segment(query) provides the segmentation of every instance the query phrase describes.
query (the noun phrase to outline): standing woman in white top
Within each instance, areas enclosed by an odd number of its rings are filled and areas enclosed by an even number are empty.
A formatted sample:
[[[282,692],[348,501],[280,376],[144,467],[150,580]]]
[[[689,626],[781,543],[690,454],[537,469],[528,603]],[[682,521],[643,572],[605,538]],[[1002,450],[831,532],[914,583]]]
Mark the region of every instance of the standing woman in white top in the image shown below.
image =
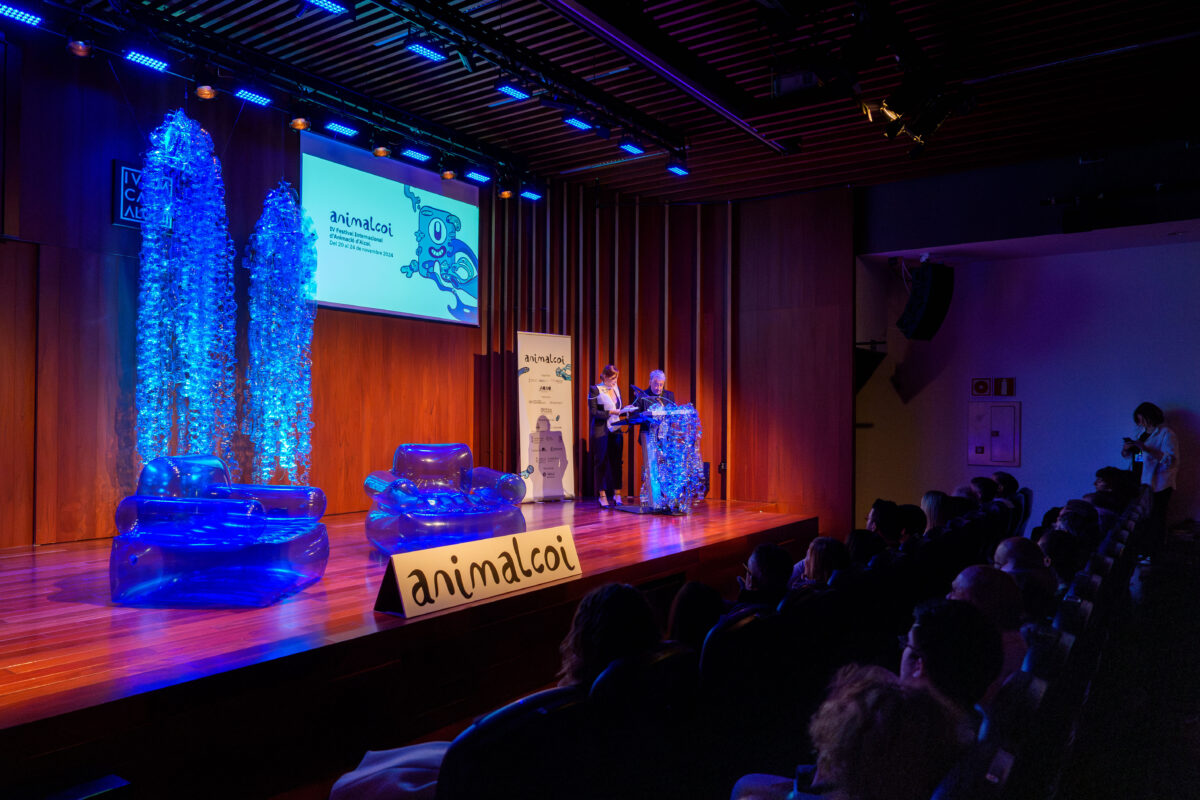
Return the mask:
[[[615,426],[622,414],[632,411],[634,406],[623,406],[617,380],[619,372],[613,364],[603,367],[600,383],[590,386],[588,398],[591,425],[589,438],[593,464],[593,480],[595,492],[601,507],[609,508],[608,494],[612,494],[613,502],[619,505],[623,503],[620,494],[623,463],[623,438],[620,428]]]
[[[1133,413],[1134,421],[1144,432],[1137,440],[1126,439],[1122,451],[1122,457],[1131,457],[1138,452],[1143,453],[1142,483],[1150,486],[1153,500],[1148,526],[1151,551],[1155,550],[1165,542],[1167,506],[1175,488],[1179,462],[1178,440],[1175,433],[1165,425],[1165,417],[1160,407],[1148,402],[1142,402]]]

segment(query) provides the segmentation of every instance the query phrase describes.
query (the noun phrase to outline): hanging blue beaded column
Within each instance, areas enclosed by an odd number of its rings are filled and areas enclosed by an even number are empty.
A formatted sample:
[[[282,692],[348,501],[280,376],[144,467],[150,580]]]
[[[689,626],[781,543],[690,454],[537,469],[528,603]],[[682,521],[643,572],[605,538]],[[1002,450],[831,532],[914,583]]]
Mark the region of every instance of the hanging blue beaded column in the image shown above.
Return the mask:
[[[235,365],[236,309],[233,278],[234,250],[228,234],[221,166],[208,133],[180,109],[167,115],[164,123],[152,132],[142,174],[143,213],[137,340],[137,373],[138,451],[143,463],[173,453],[214,454],[236,470],[231,441],[235,428]]]
[[[249,349],[243,429],[254,445],[254,480],[267,484],[277,470],[284,470],[290,483],[307,484],[311,452],[311,342],[315,316],[314,281],[316,263],[315,230],[298,203],[296,192],[283,180],[267,197],[248,249],[246,263],[250,275],[249,326],[248,339]]]

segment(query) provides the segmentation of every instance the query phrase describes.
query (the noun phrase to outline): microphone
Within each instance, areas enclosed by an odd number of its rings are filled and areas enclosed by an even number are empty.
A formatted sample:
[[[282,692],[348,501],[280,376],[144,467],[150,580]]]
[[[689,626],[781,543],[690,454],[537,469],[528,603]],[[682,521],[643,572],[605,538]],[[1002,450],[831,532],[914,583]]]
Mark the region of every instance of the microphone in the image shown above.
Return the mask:
[[[634,384],[630,383],[630,388],[634,395],[635,400],[647,394],[646,391],[641,389]]]

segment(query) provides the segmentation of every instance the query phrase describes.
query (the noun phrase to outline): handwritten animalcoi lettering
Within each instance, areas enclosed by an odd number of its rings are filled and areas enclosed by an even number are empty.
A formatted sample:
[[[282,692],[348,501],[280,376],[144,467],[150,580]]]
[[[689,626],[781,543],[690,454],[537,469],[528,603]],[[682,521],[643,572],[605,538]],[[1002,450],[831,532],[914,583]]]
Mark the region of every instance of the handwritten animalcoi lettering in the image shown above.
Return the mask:
[[[390,613],[400,613],[410,618],[543,584],[582,575],[570,525],[395,554],[391,557],[376,602],[375,610]]]

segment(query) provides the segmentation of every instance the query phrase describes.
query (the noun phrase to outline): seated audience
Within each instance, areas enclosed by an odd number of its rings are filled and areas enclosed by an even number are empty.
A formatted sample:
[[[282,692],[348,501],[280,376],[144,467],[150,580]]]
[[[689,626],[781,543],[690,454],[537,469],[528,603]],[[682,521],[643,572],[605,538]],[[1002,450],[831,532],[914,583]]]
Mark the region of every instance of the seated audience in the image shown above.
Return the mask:
[[[698,581],[688,581],[679,590],[673,599],[668,618],[668,639],[685,644],[700,652],[708,632],[720,619],[727,609],[726,603],[716,589]]]
[[[846,544],[848,553],[852,566],[859,568],[865,568],[874,557],[886,549],[886,544],[880,536],[873,531],[862,529],[857,529],[848,536]]]
[[[847,547],[839,540],[829,537],[816,537],[810,543],[804,559],[796,565],[791,581],[792,589],[803,585],[826,586],[834,571],[850,568],[850,556]]]
[[[1040,525],[1036,526],[1031,532],[1029,538],[1034,541],[1038,540],[1042,534],[1049,530],[1053,529],[1062,510],[1062,507],[1051,507],[1044,514]]]
[[[751,606],[768,606],[774,609],[786,593],[794,565],[790,555],[781,546],[771,543],[764,543],[755,548],[746,564],[746,577],[738,579],[741,589],[735,602],[734,611]]]
[[[1021,590],[1024,610],[1023,621],[1028,622],[1043,621],[1055,608],[1058,583],[1057,576],[1050,567],[1050,559],[1034,541],[1020,537],[1011,537],[998,544],[993,557],[993,565],[1011,576]]]
[[[981,565],[973,565],[963,570],[954,580],[948,598],[967,602],[979,609],[992,623],[1000,633],[1003,653],[1003,661],[1000,673],[990,686],[984,698],[985,706],[1009,675],[1020,670],[1028,649],[1027,645],[1020,631],[1023,607],[1021,591],[1012,576],[992,567]]]
[[[1083,500],[1069,500],[1064,506],[1054,524],[1054,528],[1066,531],[1076,537],[1085,550],[1094,550],[1099,543],[1101,538],[1098,512],[1094,506]]]
[[[1037,542],[1040,549],[1044,552],[1057,579],[1056,599],[1061,600],[1075,575],[1083,565],[1082,555],[1084,551],[1076,537],[1067,531],[1055,529],[1045,532]]]
[[[888,548],[895,548],[900,543],[901,523],[899,517],[899,507],[895,502],[876,498],[869,511],[866,520],[866,529],[874,532],[880,535]]]
[[[1106,466],[1096,471],[1094,485],[1097,492],[1111,495],[1117,506],[1118,510],[1123,510],[1136,495],[1139,487],[1131,471],[1111,466]]]
[[[952,518],[950,498],[946,493],[936,490],[929,490],[922,497],[920,506],[926,517],[926,532],[934,528],[939,528],[943,526]]]
[[[881,668],[850,665],[839,672],[826,699],[812,718],[808,731],[817,754],[815,766],[799,767],[795,779],[756,774],[744,776],[734,787],[732,800],[773,800],[817,798],[839,800],[926,800],[964,751],[971,737],[958,708],[927,687],[903,684],[892,673]]]
[[[914,613],[914,621],[905,639],[900,665],[900,677],[902,682],[934,688],[969,713],[982,698],[1003,667],[1003,651],[1000,633],[988,618],[973,605],[959,600],[935,599],[920,604]]]
[[[898,506],[897,512],[900,534],[900,542],[902,546],[910,541],[915,544],[920,539],[927,528],[927,520],[925,512],[919,506],[908,504]]]
[[[999,486],[996,481],[988,477],[978,476],[970,479],[969,485],[981,506],[991,502],[997,497]]]
[[[1001,570],[1026,569],[1037,567],[1046,567],[1050,564],[1045,554],[1034,541],[1021,537],[1011,537],[1001,541],[996,547],[993,557],[993,566]]]
[[[998,487],[996,496],[1003,499],[1011,500],[1018,493],[1019,485],[1014,476],[1006,472],[998,471],[993,473],[991,477],[996,483]]]

